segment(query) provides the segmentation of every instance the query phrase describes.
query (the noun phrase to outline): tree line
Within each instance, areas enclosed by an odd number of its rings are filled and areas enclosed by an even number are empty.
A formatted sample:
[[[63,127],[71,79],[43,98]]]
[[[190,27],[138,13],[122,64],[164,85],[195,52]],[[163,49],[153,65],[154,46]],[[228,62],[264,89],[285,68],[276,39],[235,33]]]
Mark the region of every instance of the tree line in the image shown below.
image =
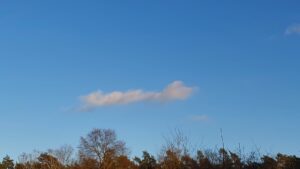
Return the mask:
[[[129,158],[129,151],[124,142],[118,139],[114,130],[108,129],[94,129],[84,137],[80,137],[80,143],[76,154],[71,146],[65,145],[57,149],[50,149],[45,152],[41,152],[25,153],[21,154],[15,163],[9,156],[5,156],[0,164],[0,169],[300,169],[300,158],[293,155],[278,154],[273,156],[267,155],[260,155],[255,151],[247,155],[245,155],[239,151],[235,152],[228,150],[223,147],[215,150],[200,150],[192,151],[189,145],[188,140],[181,132],[176,132],[172,138],[167,140],[160,153],[156,156],[152,155],[146,151],[144,151],[142,157]]]

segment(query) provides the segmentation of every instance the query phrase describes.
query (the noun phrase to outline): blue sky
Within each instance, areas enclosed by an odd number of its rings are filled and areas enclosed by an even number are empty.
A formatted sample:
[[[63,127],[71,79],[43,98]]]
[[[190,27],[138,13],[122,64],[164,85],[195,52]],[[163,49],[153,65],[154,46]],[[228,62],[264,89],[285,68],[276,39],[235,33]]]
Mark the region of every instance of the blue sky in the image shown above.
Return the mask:
[[[300,100],[300,66],[300,3],[296,1],[211,1],[136,1],[82,1],[67,0],[63,1],[0,1],[0,103],[0,127],[1,131],[0,148],[0,155],[8,154],[15,158],[23,152],[30,152],[34,149],[43,150],[67,144],[78,147],[80,136],[85,136],[92,128],[110,128],[116,130],[118,136],[126,142],[133,155],[141,155],[142,150],[148,150],[153,154],[157,154],[164,141],[163,137],[176,128],[180,129],[188,135],[192,143],[202,148],[213,148],[221,145],[219,129],[222,128],[226,146],[233,150],[240,144],[248,150],[259,147],[262,153],[274,153],[279,152],[299,155]],[[174,81],[182,81],[184,87],[192,87],[193,91],[183,99],[171,99],[166,102],[142,100],[125,104],[114,104],[107,106],[96,106],[91,112],[76,111],[82,102],[81,98],[99,90],[108,95],[114,91],[125,91],[140,89],[144,92],[160,92]]]

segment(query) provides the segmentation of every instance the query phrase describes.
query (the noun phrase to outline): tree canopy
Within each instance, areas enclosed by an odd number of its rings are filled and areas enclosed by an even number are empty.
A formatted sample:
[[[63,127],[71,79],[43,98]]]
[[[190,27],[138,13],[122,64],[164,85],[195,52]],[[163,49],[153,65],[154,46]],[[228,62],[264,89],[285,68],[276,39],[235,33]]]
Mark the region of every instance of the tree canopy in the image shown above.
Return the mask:
[[[50,149],[45,152],[35,152],[31,154],[23,153],[16,162],[7,155],[1,160],[0,169],[300,169],[300,158],[294,155],[287,155],[279,153],[273,156],[267,155],[259,156],[260,153],[252,152],[248,156],[239,152],[230,151],[223,147],[215,150],[208,149],[202,150],[190,150],[187,138],[182,135],[183,133],[177,132],[173,138],[167,140],[165,145],[162,146],[162,152],[157,157],[144,150],[142,157],[137,157],[131,158],[128,154],[128,149],[124,141],[118,139],[114,130],[108,129],[94,129],[84,137],[81,137],[79,142],[78,153],[74,153],[74,150],[71,146],[65,145],[57,149]],[[196,152],[196,154],[192,154],[191,152]]]

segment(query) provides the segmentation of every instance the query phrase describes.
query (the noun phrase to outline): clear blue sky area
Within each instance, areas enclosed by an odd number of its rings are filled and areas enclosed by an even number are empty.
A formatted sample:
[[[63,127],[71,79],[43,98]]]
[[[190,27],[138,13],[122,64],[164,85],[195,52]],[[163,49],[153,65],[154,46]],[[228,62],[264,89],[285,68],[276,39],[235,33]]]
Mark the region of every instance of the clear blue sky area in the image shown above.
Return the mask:
[[[283,153],[300,155],[300,75],[300,2],[296,0],[285,1],[281,0],[223,1],[216,0],[202,1],[156,0],[104,1],[98,0],[80,1],[76,0],[26,1],[13,1],[5,0],[0,2],[0,131],[0,156],[7,154],[15,158],[23,152],[56,148],[64,144],[69,144],[77,148],[80,136],[84,136],[94,128],[110,128],[116,130],[119,138],[125,141],[131,150],[131,155],[140,156],[143,150],[147,150],[156,155],[164,141],[164,137],[176,128],[181,130],[189,136],[192,143],[201,148],[213,148],[221,145],[220,128],[222,128],[226,147],[235,150],[239,144],[248,151],[258,148],[264,153]],[[80,112],[75,109],[80,103],[79,97],[100,90],[106,93],[139,89],[146,91],[160,91],[175,80],[180,80],[187,86],[198,88],[189,98],[166,103],[144,102],[99,107],[90,112]]]

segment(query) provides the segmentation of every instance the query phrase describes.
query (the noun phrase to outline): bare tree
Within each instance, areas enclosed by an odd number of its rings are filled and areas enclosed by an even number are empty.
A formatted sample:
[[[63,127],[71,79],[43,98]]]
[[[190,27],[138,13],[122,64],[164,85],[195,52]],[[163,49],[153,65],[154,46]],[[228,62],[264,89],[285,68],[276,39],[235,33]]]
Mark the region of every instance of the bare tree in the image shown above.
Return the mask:
[[[72,161],[72,157],[74,150],[72,147],[73,146],[68,145],[64,145],[59,148],[57,149],[49,149],[48,152],[50,154],[57,158],[59,161],[61,163],[65,165],[69,165]]]
[[[40,156],[41,152],[37,150],[35,150],[31,153],[22,153],[18,158],[18,162],[20,165],[21,163],[23,167],[21,168],[26,169],[33,169],[35,168],[35,164],[39,163],[38,162],[38,157]]]
[[[116,132],[110,129],[94,129],[85,137],[81,137],[79,149],[81,158],[90,158],[95,159],[98,163],[99,168],[101,168],[101,166],[105,166],[104,163],[106,159],[110,159],[117,156],[124,155],[127,153],[127,149],[124,142],[117,139]]]
[[[38,159],[39,155],[43,152],[37,151],[39,150],[35,150],[31,153],[22,153],[18,158],[18,162],[21,163],[33,163],[38,161]]]
[[[165,155],[167,155],[167,152],[170,153],[174,154],[178,159],[182,159],[180,158],[184,156],[190,154],[190,149],[191,145],[188,138],[181,130],[177,129],[175,129],[170,135],[169,137],[164,137],[165,141],[165,143],[162,147],[161,151],[159,155],[159,159],[162,160],[163,160]]]
[[[222,156],[222,168],[224,169],[226,167],[225,164],[225,153],[226,153],[224,141],[222,128],[220,129],[220,133],[222,144],[222,148],[220,152],[221,152]]]
[[[176,130],[172,131],[169,137],[165,137],[165,143],[162,148],[161,155],[160,153],[159,158],[161,169],[178,169],[187,168],[185,169],[192,168],[197,168],[197,162],[194,158],[190,156],[193,150],[190,142],[188,137],[180,130],[178,129],[174,129]]]

